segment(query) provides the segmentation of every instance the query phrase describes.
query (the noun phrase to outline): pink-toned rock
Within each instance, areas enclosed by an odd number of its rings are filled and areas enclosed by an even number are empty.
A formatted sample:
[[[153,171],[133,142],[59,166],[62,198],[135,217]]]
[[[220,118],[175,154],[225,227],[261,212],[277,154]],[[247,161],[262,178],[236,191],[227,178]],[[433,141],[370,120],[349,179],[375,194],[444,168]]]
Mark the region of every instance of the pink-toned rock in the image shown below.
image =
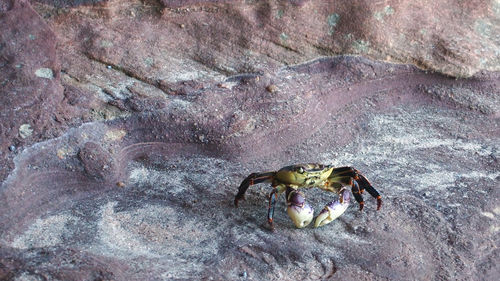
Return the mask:
[[[69,10],[57,16],[51,16],[50,21],[66,46],[79,50],[78,59],[73,52],[67,56],[61,53],[64,63],[90,59],[98,63],[111,66],[128,76],[167,91],[176,81],[212,79],[223,75],[264,71],[269,68],[300,63],[317,57],[341,54],[358,54],[378,59],[401,63],[413,63],[422,68],[458,77],[468,77],[481,70],[498,70],[498,60],[499,8],[495,1],[475,1],[465,4],[460,1],[449,0],[433,2],[423,1],[391,1],[385,2],[363,1],[352,1],[329,3],[321,1],[260,1],[255,3],[243,1],[163,1],[161,6],[145,5],[132,1],[126,6],[120,1],[108,1],[96,6],[84,6]],[[47,10],[38,6],[42,14]]]
[[[498,8],[496,2],[472,2],[348,1],[331,4],[320,1],[39,1],[0,1],[0,132],[2,184],[0,188],[0,279],[123,280],[179,279],[228,280],[406,279],[409,275],[418,280],[496,280],[499,273],[498,228],[500,108],[500,73],[485,71],[498,69]],[[295,229],[285,212],[284,197],[279,197],[275,215],[276,232],[266,229],[267,197],[271,187],[264,184],[252,186],[237,210],[232,205],[239,183],[250,173],[276,170],[283,166],[303,162],[319,162],[341,166],[352,165],[361,171],[383,195],[384,206],[377,212],[375,199],[365,196],[366,209],[348,208],[341,217],[324,227]],[[307,202],[318,211],[336,195],[313,189],[304,191]],[[457,79],[422,71],[411,65],[376,62],[373,58],[410,63],[455,76],[475,75],[470,79]],[[370,57],[321,57],[349,52]]]
[[[54,6],[59,8],[72,7],[83,5],[89,5],[96,4],[100,2],[104,2],[109,0],[34,0],[37,2],[45,4]]]
[[[365,278],[403,279],[407,276],[428,280],[433,278],[495,280],[499,252],[486,246],[498,243],[491,221],[497,216],[498,176],[498,139],[500,130],[496,124],[500,111],[498,99],[498,72],[466,80],[457,80],[422,72],[411,66],[380,63],[360,58],[340,57],[335,59],[324,59],[267,74],[267,78],[234,77],[223,83],[234,83],[232,89],[218,87],[215,82],[195,94],[165,97],[169,102],[161,109],[149,108],[125,118],[85,124],[59,137],[29,148],[18,155],[15,170],[2,187],[0,195],[0,231],[3,241],[0,263],[5,276],[33,276],[35,271],[51,279],[66,274],[107,276],[112,279],[190,278],[227,279],[249,278],[258,280],[309,279],[341,277],[346,280]],[[271,188],[265,184],[252,186],[238,209],[231,206],[240,181],[250,173],[274,170],[288,164],[313,161],[356,166],[383,195],[384,205],[377,213],[375,199],[367,197],[364,213],[350,207],[340,218],[324,227],[295,229],[284,211],[284,199],[280,197],[275,215],[276,232],[266,229],[267,195]],[[307,202],[318,210],[333,199],[334,195],[313,189],[305,191]],[[265,90],[270,80],[281,89],[273,93]],[[70,268],[58,255],[75,261]],[[100,264],[104,259],[107,265],[104,272]]]
[[[102,148],[99,144],[92,142],[87,142],[78,153],[79,158],[86,172],[89,176],[94,178],[98,180],[104,180],[112,178],[114,176],[115,168],[115,163],[111,154],[107,151]]]
[[[13,163],[9,161],[13,156],[14,152],[27,144],[32,144],[42,139],[54,137],[54,128],[58,112],[58,106],[63,98],[63,89],[60,83],[60,68],[55,50],[56,36],[38,14],[24,1],[6,1],[0,8],[0,24],[1,28],[0,39],[0,102],[2,106],[0,118],[0,157],[6,166],[0,170],[0,178],[4,179],[8,171],[7,167],[11,168]]]

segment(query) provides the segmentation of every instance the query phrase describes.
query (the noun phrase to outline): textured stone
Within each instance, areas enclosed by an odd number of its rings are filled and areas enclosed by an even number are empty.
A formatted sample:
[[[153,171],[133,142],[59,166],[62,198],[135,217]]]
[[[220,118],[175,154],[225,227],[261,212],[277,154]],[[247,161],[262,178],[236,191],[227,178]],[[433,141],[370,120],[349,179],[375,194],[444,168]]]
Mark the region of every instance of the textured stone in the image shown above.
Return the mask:
[[[51,79],[54,77],[53,71],[49,68],[40,68],[35,71],[35,75],[38,77],[44,78]]]
[[[103,280],[286,280],[290,279],[401,280],[411,276],[417,280],[497,280],[499,273],[499,204],[500,73],[486,71],[498,69],[498,1],[384,1],[337,1],[333,4],[322,1],[39,1],[0,1],[0,159],[2,182],[0,189],[0,279]],[[283,195],[279,199],[275,214],[276,232],[269,232],[266,218],[270,185],[252,185],[238,209],[232,203],[240,181],[252,172],[263,172],[302,162],[320,162],[339,166],[350,165],[360,170],[384,196],[382,210],[376,211],[376,200],[366,195],[364,212],[353,206],[326,227],[297,229],[286,215]],[[314,189],[304,191],[307,202],[318,211],[336,196]],[[467,80],[422,71],[411,65],[383,63],[372,58],[413,64],[456,77],[475,75]],[[322,57],[344,53],[359,54],[364,56]]]
[[[126,6],[120,1],[108,1],[94,7],[84,6],[57,15],[39,7],[41,14],[47,14],[65,46],[72,45],[86,56],[82,58],[63,56],[65,61],[93,60],[98,63],[110,66],[126,75],[145,83],[156,86],[169,93],[177,81],[212,79],[225,75],[244,73],[259,73],[268,68],[301,63],[317,57],[341,54],[356,54],[399,63],[412,63],[426,69],[458,77],[468,77],[481,70],[498,70],[500,8],[496,1],[469,1],[465,3],[457,0],[439,1],[345,1],[330,3],[323,1],[230,1],[158,1],[163,4],[159,6],[154,2],[146,6],[133,0]],[[128,33],[121,32],[125,26]],[[146,41],[149,48],[143,46]]]
[[[103,149],[99,144],[92,142],[87,142],[80,151],[78,155],[86,172],[89,176],[93,177],[99,180],[107,179],[113,176],[115,168],[115,164],[113,160],[113,156],[108,152]]]
[[[498,229],[499,139],[498,73],[458,80],[422,72],[411,66],[379,63],[360,58],[341,57],[334,59],[324,59],[266,74],[267,78],[230,80],[236,85],[231,89],[218,87],[215,81],[196,94],[166,97],[169,101],[161,110],[149,107],[126,118],[89,123],[68,131],[64,135],[26,149],[16,157],[16,169],[3,184],[0,197],[1,275],[19,277],[37,272],[50,279],[70,275],[82,280],[88,275],[120,280],[139,279],[238,279],[245,275],[252,280],[315,279],[341,278],[345,280],[376,279],[403,279],[410,275],[419,280],[448,279],[495,280],[498,272]],[[376,212],[376,200],[366,195],[363,214],[352,206],[337,220],[323,227],[296,229],[285,213],[284,199],[280,197],[275,215],[276,231],[271,233],[266,226],[268,184],[252,186],[238,209],[232,205],[239,182],[251,172],[275,170],[285,165],[312,161],[357,167],[383,195],[384,205]],[[318,211],[336,196],[315,189],[304,191],[307,202]],[[271,80],[281,90],[271,94],[265,89]],[[106,173],[102,167],[112,160],[113,173]],[[449,94],[459,92],[475,98],[469,99]],[[62,148],[64,157],[56,157]],[[75,261],[67,268],[67,260]]]
[[[68,7],[73,7],[83,5],[89,5],[107,1],[108,0],[34,0],[37,2],[45,4],[52,5],[55,7],[61,8]]]
[[[48,26],[30,6],[26,1],[12,1],[11,5],[2,5],[0,12],[0,24],[2,31],[0,35],[0,103],[2,107],[0,118],[0,148],[1,152],[0,157],[5,165],[0,172],[0,178],[4,179],[8,171],[12,166],[12,153],[8,153],[8,147],[12,145],[20,147],[26,144],[31,144],[41,139],[54,136],[55,119],[57,114],[57,108],[63,97],[63,89],[60,83],[60,67],[57,60],[55,48],[56,42],[55,35]],[[40,78],[38,74],[40,69],[53,69],[53,79]],[[28,130],[21,130],[27,126],[30,126]],[[46,76],[47,72],[43,71],[42,76]]]

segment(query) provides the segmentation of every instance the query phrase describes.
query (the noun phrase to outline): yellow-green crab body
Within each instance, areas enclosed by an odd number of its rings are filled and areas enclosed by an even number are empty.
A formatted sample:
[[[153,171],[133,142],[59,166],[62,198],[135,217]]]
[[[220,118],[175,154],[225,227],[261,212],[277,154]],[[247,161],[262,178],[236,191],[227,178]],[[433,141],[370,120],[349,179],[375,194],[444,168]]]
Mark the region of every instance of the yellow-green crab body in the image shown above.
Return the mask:
[[[312,187],[324,185],[331,174],[333,169],[333,167],[326,166],[318,164],[304,164],[302,165],[295,165],[289,166],[282,168],[275,173],[275,181],[279,184],[286,185],[290,185],[298,187]]]
[[[298,190],[301,188],[311,188],[316,187],[329,192],[339,193],[339,199],[328,204],[324,208],[317,217],[315,221],[315,227],[322,226],[331,222],[344,212],[349,204],[350,200],[350,193],[345,187],[350,186],[353,194],[356,200],[360,205],[360,210],[362,210],[364,203],[363,199],[361,195],[364,190],[377,199],[377,209],[380,209],[382,203],[380,194],[375,190],[364,176],[358,173],[356,169],[349,167],[345,167],[335,168],[329,165],[315,164],[302,164],[283,167],[279,170],[274,172],[258,173],[253,173],[244,179],[235,198],[234,203],[237,207],[239,200],[244,199],[244,195],[249,186],[264,182],[271,182],[273,189],[269,196],[268,219],[269,224],[273,227],[273,218],[275,205],[278,194],[286,192],[287,212],[297,228],[305,227],[313,220],[314,210],[305,202],[305,198],[303,193]]]

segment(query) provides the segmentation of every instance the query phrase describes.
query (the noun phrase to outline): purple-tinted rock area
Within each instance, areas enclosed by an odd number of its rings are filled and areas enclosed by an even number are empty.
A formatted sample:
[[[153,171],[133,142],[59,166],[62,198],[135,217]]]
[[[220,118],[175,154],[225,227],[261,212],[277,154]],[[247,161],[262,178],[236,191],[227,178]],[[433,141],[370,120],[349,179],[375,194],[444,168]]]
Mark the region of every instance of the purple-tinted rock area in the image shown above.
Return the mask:
[[[0,280],[407,280],[497,280],[500,275],[500,162],[500,98],[499,45],[500,7],[497,1],[333,1],[115,1],[11,1],[0,2]],[[252,172],[274,171],[286,165],[310,162],[356,167],[382,195],[383,207],[376,212],[377,201],[366,193],[364,210],[360,212],[354,200],[345,213],[327,226],[297,229],[287,215],[284,195],[277,201],[274,232],[267,225],[269,184],[252,185],[237,209],[232,202],[242,180]],[[308,203],[318,212],[338,196],[318,189],[303,190]]]

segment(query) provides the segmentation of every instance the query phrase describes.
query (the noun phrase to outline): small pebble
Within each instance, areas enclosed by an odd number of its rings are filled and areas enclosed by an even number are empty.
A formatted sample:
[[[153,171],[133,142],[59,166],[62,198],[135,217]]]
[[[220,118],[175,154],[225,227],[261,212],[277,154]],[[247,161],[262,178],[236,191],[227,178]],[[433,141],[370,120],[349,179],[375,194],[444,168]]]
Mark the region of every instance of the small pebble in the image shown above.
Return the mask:
[[[111,65],[107,65],[107,69],[112,69],[112,66]]]
[[[269,84],[266,88],[266,89],[268,92],[273,93],[277,92],[278,88],[276,85],[272,84],[270,86]]]

